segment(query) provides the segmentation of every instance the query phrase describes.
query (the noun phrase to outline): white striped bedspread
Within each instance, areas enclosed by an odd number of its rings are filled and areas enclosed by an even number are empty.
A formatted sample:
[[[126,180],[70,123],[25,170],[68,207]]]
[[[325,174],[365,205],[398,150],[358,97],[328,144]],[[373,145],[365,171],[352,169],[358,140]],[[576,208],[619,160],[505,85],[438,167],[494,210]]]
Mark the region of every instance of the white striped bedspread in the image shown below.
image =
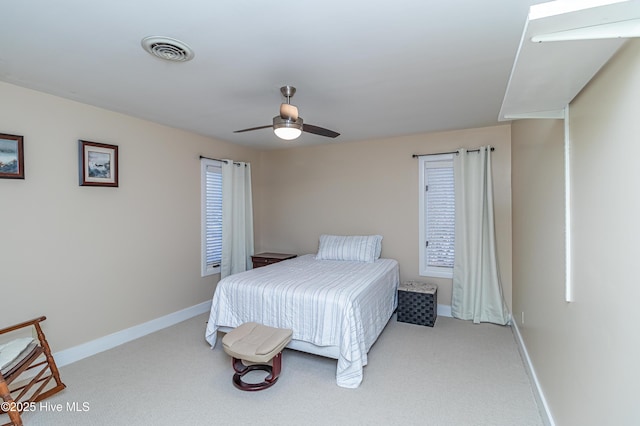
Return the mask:
[[[397,289],[399,282],[399,272],[398,261],[391,259],[379,259],[372,263],[350,261],[316,260],[313,253],[292,259],[229,276],[219,282],[214,295],[205,337],[212,347],[216,344],[218,327],[236,327],[243,323],[251,321],[274,327],[293,329],[293,339],[310,343],[318,347],[335,346],[338,350],[338,357],[336,377],[338,386],[357,389],[363,378],[363,368],[367,363],[367,353],[386,325],[397,305]]]

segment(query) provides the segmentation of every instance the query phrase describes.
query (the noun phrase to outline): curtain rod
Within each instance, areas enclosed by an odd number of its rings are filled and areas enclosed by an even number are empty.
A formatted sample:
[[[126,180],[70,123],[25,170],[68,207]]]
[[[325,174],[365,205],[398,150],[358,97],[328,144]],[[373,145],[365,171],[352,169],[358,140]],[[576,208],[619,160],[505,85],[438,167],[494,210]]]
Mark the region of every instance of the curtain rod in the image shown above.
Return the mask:
[[[459,154],[459,152],[457,151],[453,151],[449,152],[445,152],[428,154],[413,154],[412,157],[415,158],[423,156],[437,155],[454,154]],[[481,150],[479,149],[475,149],[471,150],[467,150],[466,153],[473,152],[478,152]],[[489,150],[493,151],[496,149],[492,146]]]
[[[230,160],[225,160],[208,157],[200,155],[199,158],[201,159],[205,159],[217,161],[222,162],[229,163]],[[242,164],[238,162],[233,162],[233,164],[238,165],[238,166]],[[245,165],[246,167],[246,164]]]

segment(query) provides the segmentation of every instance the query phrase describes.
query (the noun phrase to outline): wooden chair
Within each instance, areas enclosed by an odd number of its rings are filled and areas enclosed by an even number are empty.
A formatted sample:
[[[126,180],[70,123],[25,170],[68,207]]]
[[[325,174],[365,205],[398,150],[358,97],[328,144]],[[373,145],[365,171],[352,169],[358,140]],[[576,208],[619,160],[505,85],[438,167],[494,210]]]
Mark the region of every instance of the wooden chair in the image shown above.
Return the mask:
[[[5,403],[1,405],[0,415],[8,414],[10,421],[1,426],[22,426],[21,412],[27,407],[62,390],[66,387],[62,382],[48,343],[39,324],[47,318],[43,316],[38,318],[5,328],[0,329],[0,340],[3,335],[23,328],[34,327],[37,337],[33,349],[28,348],[22,352],[15,363],[6,367],[8,369],[0,371],[0,397]]]

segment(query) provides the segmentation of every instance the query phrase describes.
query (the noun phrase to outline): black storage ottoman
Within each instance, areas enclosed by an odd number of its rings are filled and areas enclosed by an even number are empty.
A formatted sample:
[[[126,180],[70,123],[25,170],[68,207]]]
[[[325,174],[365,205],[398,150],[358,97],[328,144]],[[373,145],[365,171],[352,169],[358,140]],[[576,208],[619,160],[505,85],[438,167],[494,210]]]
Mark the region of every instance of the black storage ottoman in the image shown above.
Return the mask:
[[[398,296],[397,321],[402,322],[433,327],[437,318],[437,286],[434,284],[430,284],[414,281],[407,281],[399,285]]]

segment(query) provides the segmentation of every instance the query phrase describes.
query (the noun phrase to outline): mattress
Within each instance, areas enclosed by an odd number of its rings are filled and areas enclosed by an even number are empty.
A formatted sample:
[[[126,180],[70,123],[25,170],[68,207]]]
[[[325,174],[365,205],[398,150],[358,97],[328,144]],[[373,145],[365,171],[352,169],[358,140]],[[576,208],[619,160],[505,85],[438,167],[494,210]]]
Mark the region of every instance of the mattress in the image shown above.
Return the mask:
[[[392,259],[379,259],[371,263],[350,261],[316,260],[315,255],[310,254],[226,277],[218,283],[214,296],[205,338],[214,348],[218,329],[225,331],[251,321],[278,328],[288,328],[293,330],[291,348],[337,358],[336,382],[340,387],[355,388],[360,385],[363,375],[363,368],[367,363],[367,353],[386,325],[397,305],[397,289],[399,282],[399,269],[397,261]]]

